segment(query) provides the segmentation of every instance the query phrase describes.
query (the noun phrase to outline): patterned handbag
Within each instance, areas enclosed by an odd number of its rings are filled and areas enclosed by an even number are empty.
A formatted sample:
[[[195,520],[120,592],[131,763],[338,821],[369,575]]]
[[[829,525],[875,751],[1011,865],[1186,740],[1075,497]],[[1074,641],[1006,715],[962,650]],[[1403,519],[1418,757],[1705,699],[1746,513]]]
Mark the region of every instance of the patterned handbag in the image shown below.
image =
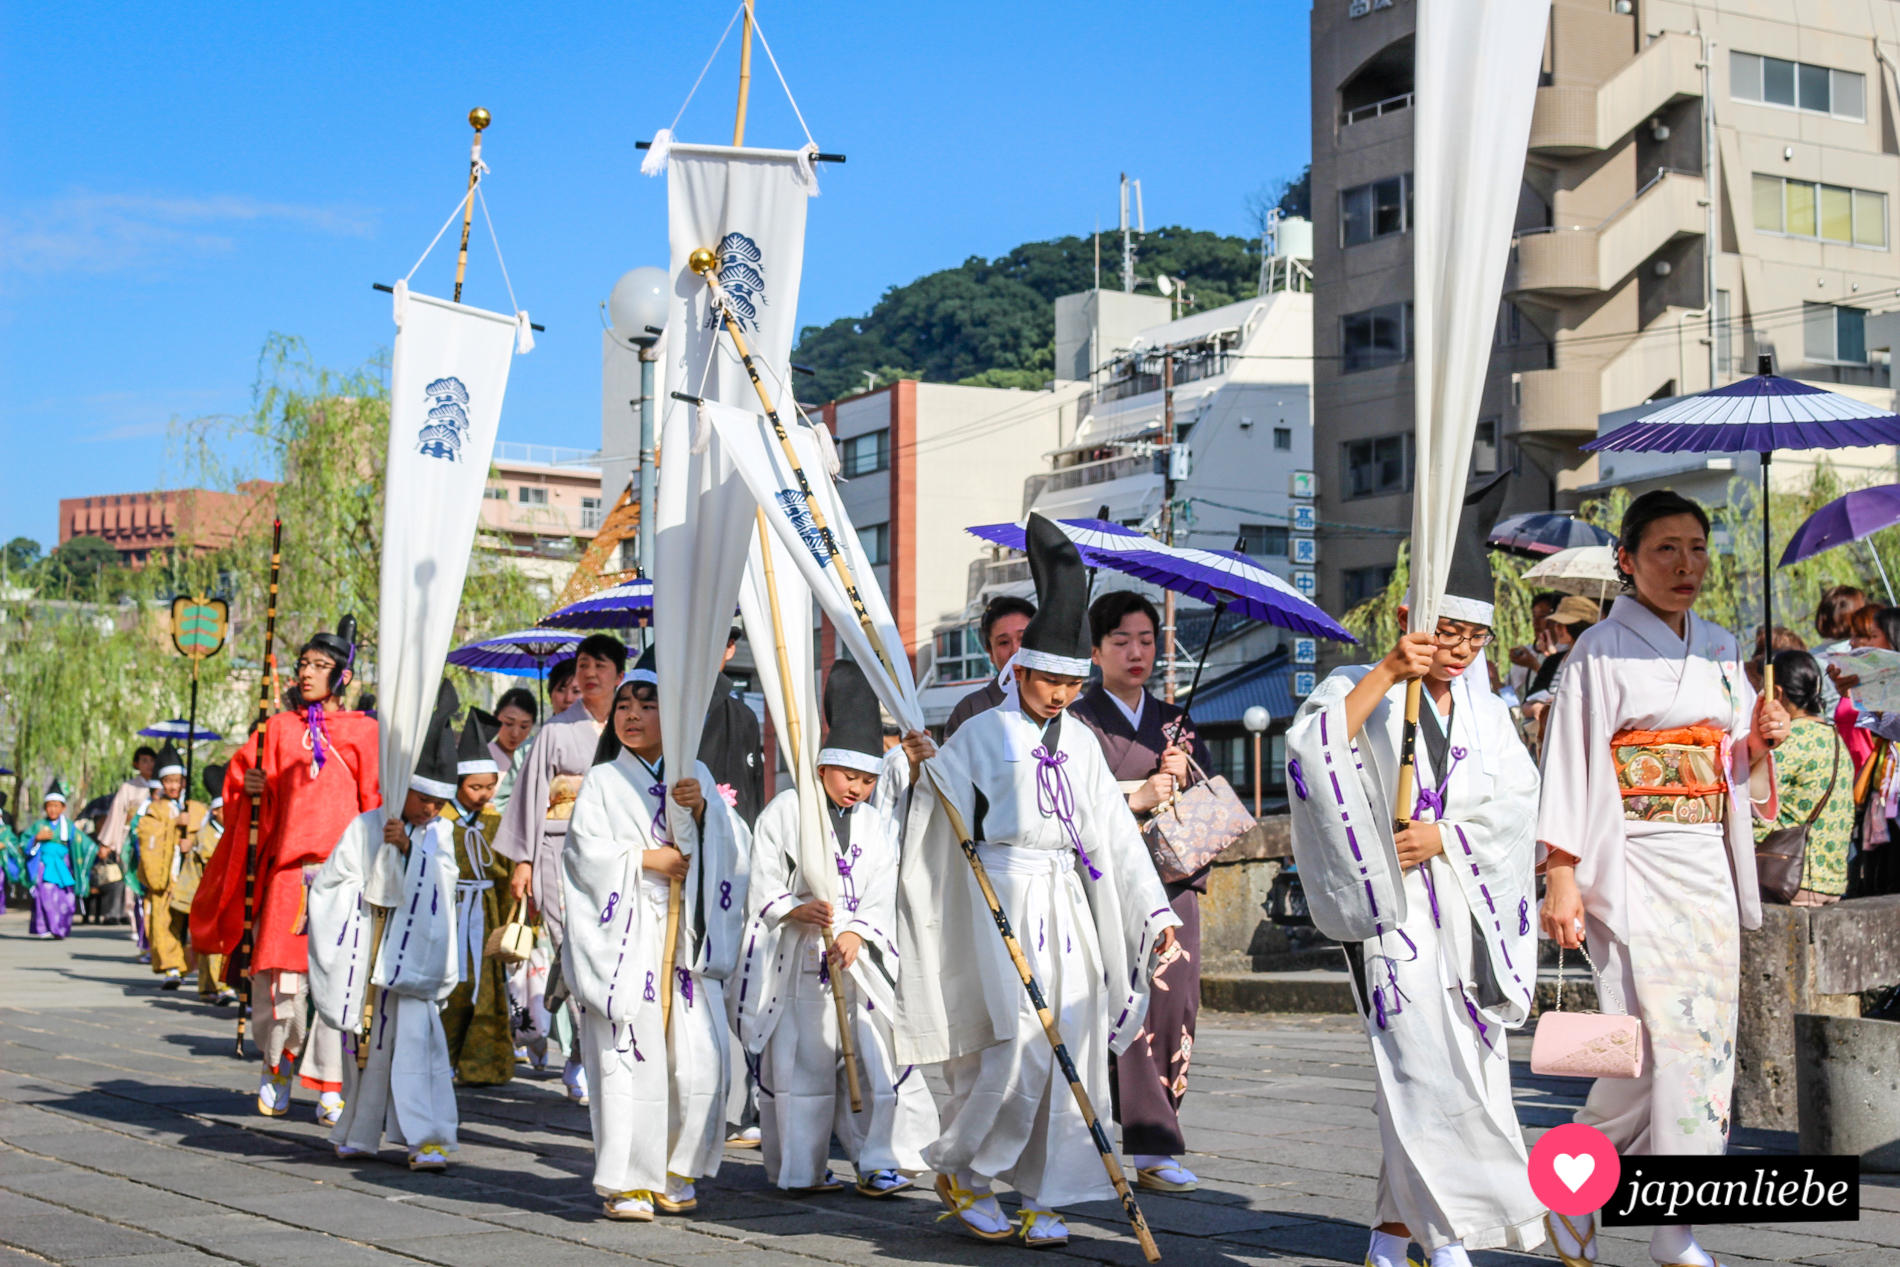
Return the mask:
[[[1208,778],[1190,756],[1189,767],[1201,780],[1156,809],[1141,832],[1163,883],[1184,881],[1217,859],[1222,852],[1255,827],[1255,820],[1249,815],[1225,777]]]
[[[1563,1012],[1563,948],[1559,945],[1557,1008],[1539,1016],[1529,1063],[1534,1074],[1594,1078],[1640,1078],[1644,1061],[1644,1038],[1641,1020],[1635,1017],[1594,1012]],[[1594,975],[1597,970],[1586,949],[1581,950]]]

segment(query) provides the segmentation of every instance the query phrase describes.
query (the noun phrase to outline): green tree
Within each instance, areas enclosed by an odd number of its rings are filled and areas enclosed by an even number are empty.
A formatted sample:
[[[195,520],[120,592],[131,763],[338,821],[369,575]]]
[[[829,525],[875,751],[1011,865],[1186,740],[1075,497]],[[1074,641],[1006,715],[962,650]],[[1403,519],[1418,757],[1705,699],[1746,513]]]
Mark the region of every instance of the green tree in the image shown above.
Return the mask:
[[[81,535],[70,539],[55,549],[50,557],[56,575],[66,583],[87,586],[102,573],[118,568],[119,554],[110,543],[95,535]]]
[[[16,577],[30,572],[41,563],[42,547],[38,541],[22,536],[17,536],[3,546],[5,569]]]

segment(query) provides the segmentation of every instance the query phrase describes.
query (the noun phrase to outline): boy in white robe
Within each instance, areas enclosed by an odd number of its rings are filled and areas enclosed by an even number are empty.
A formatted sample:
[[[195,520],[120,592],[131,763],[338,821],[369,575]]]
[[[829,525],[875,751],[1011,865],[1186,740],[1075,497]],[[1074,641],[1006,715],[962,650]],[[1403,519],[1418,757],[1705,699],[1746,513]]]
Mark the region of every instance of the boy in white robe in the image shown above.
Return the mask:
[[[650,1222],[655,1212],[682,1213],[697,1206],[695,1181],[715,1175],[724,1149],[729,1050],[723,983],[735,965],[745,912],[749,837],[721,797],[703,795],[716,785],[704,764],[666,785],[651,648],[616,693],[608,731],[575,803],[561,857],[567,933],[562,954],[563,975],[581,1016],[578,1040],[591,1091],[589,1109],[596,1159],[593,1182],[609,1219]],[[670,880],[683,882],[673,981],[662,982]],[[669,796],[690,813],[691,839],[671,840],[664,801]],[[670,1017],[663,1033],[662,991],[671,992]]]
[[[885,766],[878,700],[856,662],[838,660],[826,683],[825,714],[829,730],[815,767],[824,793],[825,854],[835,868],[839,906],[815,899],[801,864],[799,796],[795,788],[779,794],[760,815],[753,834],[748,928],[735,984],[739,1031],[747,1052],[758,1059],[762,1156],[769,1180],[784,1190],[828,1192],[842,1188],[826,1165],[834,1131],[856,1167],[858,1194],[879,1199],[911,1187],[911,1176],[925,1169],[921,1151],[938,1134],[937,1108],[920,1069],[895,1063],[892,1040],[897,976],[896,913],[898,846],[896,825],[874,796]],[[835,990],[844,992],[859,1074],[861,1108],[853,1113],[840,1048]],[[822,944],[827,927],[836,939],[828,955]]]
[[[457,984],[456,864],[452,822],[439,814],[456,789],[456,693],[446,681],[398,818],[385,821],[384,809],[370,810],[352,822],[311,888],[309,927],[312,996],[325,1021],[343,1031],[354,1056],[343,1061],[343,1107],[329,1137],[340,1159],[373,1155],[386,1141],[405,1148],[411,1170],[443,1171],[457,1145],[458,1115],[441,1005]]]
[[[1012,698],[970,719],[924,767],[913,795],[901,869],[898,1061],[909,1064],[942,1063],[950,1091],[940,1137],[924,1151],[942,1202],[978,1237],[998,1242],[1017,1234],[991,1192],[998,1178],[1020,1193],[1023,1243],[1038,1248],[1065,1245],[1068,1233],[1056,1207],[1115,1197],[1105,1164],[1002,940],[936,788],[956,806],[1098,1114],[1109,1105],[1108,1055],[1125,1050],[1142,1028],[1156,956],[1172,949],[1176,916],[1093,732],[1061,715],[1083,687],[1091,666],[1086,573],[1076,549],[1052,522],[1032,514],[1026,542],[1039,605],[1016,657]]]
[[[1468,1267],[1467,1248],[1530,1249],[1542,1242],[1541,1207],[1528,1185],[1526,1152],[1511,1098],[1505,1031],[1527,1019],[1536,966],[1532,862],[1539,782],[1536,767],[1514,730],[1508,707],[1490,691],[1482,649],[1491,641],[1493,583],[1483,540],[1488,487],[1475,493],[1461,529],[1435,633],[1407,633],[1379,663],[1338,668],[1306,699],[1288,732],[1288,780],[1293,798],[1293,846],[1315,925],[1344,944],[1377,1073],[1376,1108],[1384,1150],[1367,1262],[1374,1267],[1406,1267],[1408,1240],[1418,1240],[1436,1267]],[[1415,750],[1415,804],[1399,808],[1411,823],[1393,834],[1408,681],[1424,681]]]

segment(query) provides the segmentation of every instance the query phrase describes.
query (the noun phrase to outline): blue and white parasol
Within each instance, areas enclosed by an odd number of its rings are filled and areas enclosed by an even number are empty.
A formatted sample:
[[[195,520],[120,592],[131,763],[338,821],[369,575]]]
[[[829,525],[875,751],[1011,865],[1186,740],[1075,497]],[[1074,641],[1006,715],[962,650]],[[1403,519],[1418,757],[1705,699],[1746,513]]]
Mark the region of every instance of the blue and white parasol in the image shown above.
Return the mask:
[[[447,658],[449,663],[462,667],[525,677],[544,678],[550,666],[573,657],[585,635],[563,630],[537,628],[508,633],[470,643],[451,651]]]
[[[646,577],[637,578],[605,589],[558,609],[539,622],[543,628],[588,630],[638,628],[650,625],[653,613],[653,581]]]
[[[139,736],[186,742],[219,742],[223,737],[217,732],[204,728],[194,729],[184,718],[173,718],[153,724],[137,732]]]

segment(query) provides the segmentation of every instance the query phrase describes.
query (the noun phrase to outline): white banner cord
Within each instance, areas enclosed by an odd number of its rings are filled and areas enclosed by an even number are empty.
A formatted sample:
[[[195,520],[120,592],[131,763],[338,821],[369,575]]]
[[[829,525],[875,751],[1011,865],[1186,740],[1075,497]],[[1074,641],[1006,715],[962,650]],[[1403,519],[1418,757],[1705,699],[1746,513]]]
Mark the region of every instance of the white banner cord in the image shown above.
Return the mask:
[[[674,120],[666,131],[670,133],[676,130],[686,110],[729,36],[733,26],[744,12],[745,6],[743,2],[734,12],[708,60],[687,95]],[[756,17],[754,23],[756,29]]]
[[[815,151],[816,143],[799,109],[787,82],[771,50],[755,12],[753,19],[753,28],[770,61],[798,121],[807,138],[808,143]]]
[[[456,216],[461,213],[468,197],[466,193],[458,198],[450,214],[421,256],[404,277],[405,282],[409,281],[426,260],[442,237],[453,223]],[[476,187],[479,188],[480,180],[487,170],[486,164],[482,164],[476,178]]]

